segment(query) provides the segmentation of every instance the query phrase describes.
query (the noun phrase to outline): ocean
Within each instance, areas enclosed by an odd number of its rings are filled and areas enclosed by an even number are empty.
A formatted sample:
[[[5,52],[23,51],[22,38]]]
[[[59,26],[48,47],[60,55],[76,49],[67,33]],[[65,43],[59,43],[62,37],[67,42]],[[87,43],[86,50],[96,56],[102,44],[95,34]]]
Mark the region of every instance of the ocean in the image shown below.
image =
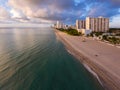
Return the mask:
[[[104,90],[103,88],[98,81],[91,73],[87,71],[83,65],[75,58],[70,54],[66,50],[64,45],[56,37],[53,29],[48,27],[41,27],[35,28],[29,27],[31,28],[26,27],[28,28],[1,28],[0,31],[0,90]]]

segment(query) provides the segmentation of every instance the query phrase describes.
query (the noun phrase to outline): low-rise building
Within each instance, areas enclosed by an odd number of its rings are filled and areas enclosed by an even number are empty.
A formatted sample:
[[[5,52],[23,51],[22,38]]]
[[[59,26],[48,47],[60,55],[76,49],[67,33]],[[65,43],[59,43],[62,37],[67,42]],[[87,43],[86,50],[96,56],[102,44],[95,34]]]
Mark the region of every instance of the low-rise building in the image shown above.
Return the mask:
[[[83,35],[87,36],[88,35],[92,32],[92,30],[82,29],[80,29],[80,31]]]

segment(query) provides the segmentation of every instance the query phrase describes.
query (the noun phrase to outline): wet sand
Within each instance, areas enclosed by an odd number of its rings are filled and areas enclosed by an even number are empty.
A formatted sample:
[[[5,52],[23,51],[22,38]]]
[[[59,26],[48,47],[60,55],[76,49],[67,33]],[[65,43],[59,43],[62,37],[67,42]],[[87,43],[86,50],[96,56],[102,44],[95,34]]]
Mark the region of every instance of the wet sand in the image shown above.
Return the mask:
[[[72,36],[65,33],[61,32],[57,30],[55,30],[56,36],[63,42],[66,47],[71,53],[74,56],[79,60],[80,60],[81,63],[86,64],[97,74],[101,81],[103,86],[105,89],[106,90],[120,90],[120,48],[118,48],[114,46],[109,45],[105,43],[103,43],[100,41],[93,40],[92,38],[86,38],[86,42],[83,42],[83,37],[77,36]]]

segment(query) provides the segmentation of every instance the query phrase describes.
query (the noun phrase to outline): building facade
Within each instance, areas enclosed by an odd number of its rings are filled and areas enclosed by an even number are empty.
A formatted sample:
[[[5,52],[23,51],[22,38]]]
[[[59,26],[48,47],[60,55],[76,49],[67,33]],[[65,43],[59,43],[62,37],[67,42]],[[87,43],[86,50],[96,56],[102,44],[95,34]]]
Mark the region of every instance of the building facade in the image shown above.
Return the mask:
[[[56,25],[56,28],[65,28],[66,27],[62,22],[58,21],[57,22],[55,25]]]
[[[87,17],[86,20],[86,29],[91,30],[97,32],[105,32],[109,30],[109,19],[107,18],[101,17],[97,18],[93,18]]]
[[[85,29],[86,25],[85,20],[76,20],[76,28],[77,30],[81,29]]]
[[[60,21],[57,21],[56,26],[56,28],[60,28],[61,26],[61,25]]]

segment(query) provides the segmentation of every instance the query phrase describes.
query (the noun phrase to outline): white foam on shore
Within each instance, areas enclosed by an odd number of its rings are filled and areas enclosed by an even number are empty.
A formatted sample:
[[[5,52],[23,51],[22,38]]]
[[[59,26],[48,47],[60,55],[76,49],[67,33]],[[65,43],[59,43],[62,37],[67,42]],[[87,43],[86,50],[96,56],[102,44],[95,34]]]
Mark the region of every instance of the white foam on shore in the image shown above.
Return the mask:
[[[82,63],[87,70],[94,76],[95,76],[101,85],[103,86],[103,85],[99,77],[98,76],[87,64],[83,63]],[[66,49],[68,53],[71,53],[69,54],[73,55],[75,54],[70,51],[71,50]]]
[[[83,63],[84,67],[92,74],[98,79],[99,83],[103,86],[103,85],[99,77],[98,76],[87,64]]]
[[[103,85],[99,77],[98,76],[87,64],[83,63],[82,63],[87,70],[95,77],[96,77],[99,83],[103,86]],[[66,47],[67,52],[74,56],[76,55],[68,49]],[[67,42],[67,40],[68,39],[64,38],[65,42]]]
[[[70,51],[71,50],[66,49],[68,53],[69,53],[74,56],[75,54]]]

